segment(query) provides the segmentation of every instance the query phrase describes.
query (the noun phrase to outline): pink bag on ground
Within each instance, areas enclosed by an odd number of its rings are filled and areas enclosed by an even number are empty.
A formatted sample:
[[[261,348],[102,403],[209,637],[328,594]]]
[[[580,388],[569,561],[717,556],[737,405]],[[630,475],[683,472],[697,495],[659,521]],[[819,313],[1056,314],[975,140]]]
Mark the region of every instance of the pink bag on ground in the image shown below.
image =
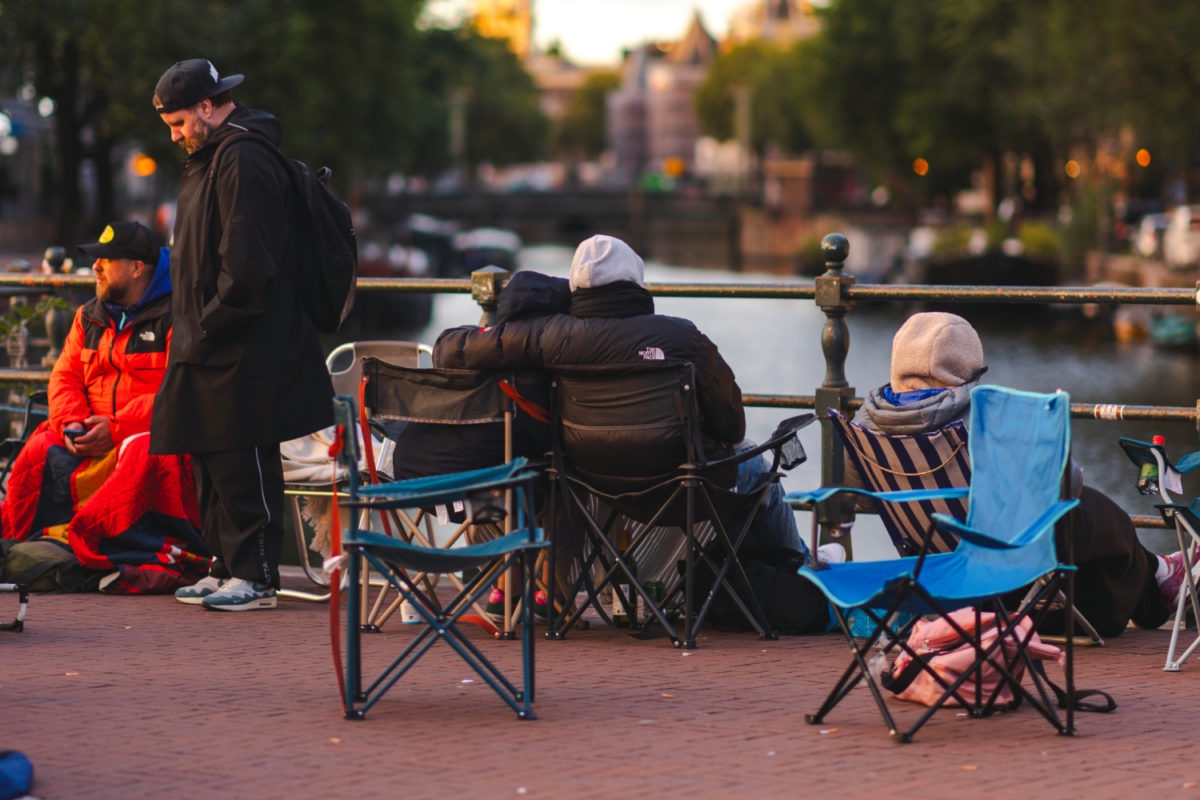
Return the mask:
[[[941,617],[934,620],[919,620],[910,633],[907,643],[930,667],[950,685],[975,661],[975,648],[968,643]],[[934,704],[944,691],[943,687],[917,664],[907,652],[902,651],[894,661],[889,675],[884,676],[883,684],[900,699],[929,706]],[[1010,659],[1017,653],[1018,645],[1029,633],[1032,623],[1024,617],[1005,638],[1000,648],[991,657],[998,661]],[[1032,658],[1054,660],[1062,666],[1065,656],[1059,647],[1042,642],[1034,632],[1026,648]],[[1003,680],[998,668],[986,662],[982,668],[982,697],[985,704]],[[999,635],[994,612],[982,612],[978,618],[983,629],[981,646],[985,649],[991,646]],[[962,608],[948,615],[965,631],[973,634],[976,624],[976,611],[972,608]],[[973,674],[960,685],[958,693],[969,700],[974,699],[976,681]],[[999,706],[1012,703],[1014,696],[1011,686],[1006,683],[999,691],[996,702]],[[1020,681],[1025,671],[1025,661],[1018,659],[1011,668],[1014,677]],[[947,706],[961,706],[956,697],[952,696],[945,701]]]

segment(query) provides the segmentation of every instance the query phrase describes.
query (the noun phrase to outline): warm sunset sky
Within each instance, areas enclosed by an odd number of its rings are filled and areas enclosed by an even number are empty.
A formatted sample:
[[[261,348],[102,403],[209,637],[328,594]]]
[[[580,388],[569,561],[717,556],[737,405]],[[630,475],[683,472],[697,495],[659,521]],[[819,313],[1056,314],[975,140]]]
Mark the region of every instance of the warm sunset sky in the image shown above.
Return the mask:
[[[735,9],[747,4],[747,0],[534,0],[535,26],[534,32],[535,44],[542,49],[554,39],[560,39],[567,56],[578,63],[592,65],[617,65],[621,48],[636,46],[648,40],[674,40],[686,33],[693,9],[698,9],[709,32],[719,39],[725,37],[730,16]],[[430,0],[428,10],[449,21],[456,21],[470,4],[470,0]]]

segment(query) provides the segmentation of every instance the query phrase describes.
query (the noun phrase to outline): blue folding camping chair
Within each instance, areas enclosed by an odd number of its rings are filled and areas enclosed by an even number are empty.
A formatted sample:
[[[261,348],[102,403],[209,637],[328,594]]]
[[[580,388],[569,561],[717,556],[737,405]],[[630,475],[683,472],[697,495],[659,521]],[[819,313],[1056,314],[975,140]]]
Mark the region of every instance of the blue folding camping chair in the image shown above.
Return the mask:
[[[548,544],[542,530],[534,526],[533,484],[539,473],[522,457],[495,467],[361,486],[355,469],[349,469],[349,501],[341,505],[354,510],[350,527],[340,542],[349,569],[345,674],[338,654],[335,660],[347,719],[360,719],[438,640],[446,643],[523,719],[533,719],[534,679],[533,599],[536,555]],[[490,541],[454,548],[427,547],[360,528],[361,511],[382,511],[453,503],[463,501],[476,524],[500,523],[507,514],[512,517],[510,533]],[[490,587],[487,577],[514,568],[519,573],[521,588],[521,678],[519,687],[502,672],[469,637],[462,626],[472,607]],[[414,606],[421,626],[394,658],[386,658],[374,678],[364,682],[363,635],[358,623],[362,599],[361,571],[364,563],[381,574],[399,595]],[[351,398],[339,397],[335,399],[336,456],[347,465],[356,464],[355,405]],[[479,571],[448,599],[417,587],[414,575],[457,573],[474,569]],[[336,648],[340,637],[331,615],[331,628]]]
[[[1055,707],[1057,691],[1026,651],[1034,630],[1061,589],[1068,609],[1073,610],[1072,564],[1057,559],[1054,526],[1079,501],[1063,499],[1063,474],[1069,458],[1069,396],[1065,393],[1037,394],[985,385],[972,390],[969,449],[972,470],[965,521],[939,513],[931,515],[936,531],[959,540],[955,550],[881,561],[807,566],[800,571],[826,595],[853,650],[853,659],[819,710],[805,719],[817,725],[861,680],[865,680],[890,732],[897,741],[908,742],[928,719],[952,698],[976,717],[996,711],[1000,688],[1009,687],[1019,702],[1025,699],[1062,734],[1074,733],[1073,614],[1067,613],[1065,721]],[[906,640],[917,619],[932,614],[946,620],[958,635],[975,647],[974,665],[952,683],[927,668],[944,692],[908,730],[900,733],[884,698],[871,650],[881,644],[883,657],[900,649],[919,662],[920,658]],[[830,486],[814,491],[788,493],[787,500],[795,506],[824,501],[844,491],[886,502],[911,502],[961,494],[962,489],[933,489],[881,492]],[[998,614],[1000,633],[989,646],[954,622],[948,614],[963,607],[988,605]],[[981,694],[979,675],[984,663],[1001,673],[1000,685],[986,697]],[[849,619],[852,612],[865,614],[874,629],[861,641],[854,637]],[[1037,589],[1016,612],[1005,607],[1003,597],[1033,584]],[[1033,682],[1032,692],[1013,673],[1021,663]],[[973,698],[959,688],[973,675],[977,679]],[[1028,618],[1034,626],[1019,635],[1017,624]],[[1020,642],[1012,655],[1005,651],[1004,640]]]

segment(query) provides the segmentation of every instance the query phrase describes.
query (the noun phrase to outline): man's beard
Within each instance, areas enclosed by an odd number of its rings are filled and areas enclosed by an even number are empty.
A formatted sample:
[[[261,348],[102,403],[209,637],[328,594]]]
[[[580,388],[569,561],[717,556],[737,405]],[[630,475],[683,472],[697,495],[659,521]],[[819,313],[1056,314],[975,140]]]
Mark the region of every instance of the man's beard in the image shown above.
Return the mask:
[[[184,148],[189,155],[194,153],[206,145],[210,138],[214,128],[205,121],[197,117],[194,121],[193,126],[195,130],[194,136],[185,138],[180,141],[180,146]]]

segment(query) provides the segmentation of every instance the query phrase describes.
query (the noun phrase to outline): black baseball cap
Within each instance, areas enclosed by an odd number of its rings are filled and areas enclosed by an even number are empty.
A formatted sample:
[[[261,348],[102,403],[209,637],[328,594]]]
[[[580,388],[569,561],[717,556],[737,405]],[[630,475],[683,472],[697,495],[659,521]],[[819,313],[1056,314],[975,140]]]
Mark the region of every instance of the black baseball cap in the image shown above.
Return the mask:
[[[191,107],[206,99],[213,97],[242,83],[245,77],[240,74],[221,77],[215,66],[208,59],[191,59],[178,62],[163,73],[156,85],[153,101],[156,110],[160,113],[168,113]]]
[[[116,221],[106,226],[96,243],[79,245],[78,249],[85,254],[95,258],[140,260],[152,266],[158,263],[160,248],[159,238],[151,229],[137,222],[131,221]]]

